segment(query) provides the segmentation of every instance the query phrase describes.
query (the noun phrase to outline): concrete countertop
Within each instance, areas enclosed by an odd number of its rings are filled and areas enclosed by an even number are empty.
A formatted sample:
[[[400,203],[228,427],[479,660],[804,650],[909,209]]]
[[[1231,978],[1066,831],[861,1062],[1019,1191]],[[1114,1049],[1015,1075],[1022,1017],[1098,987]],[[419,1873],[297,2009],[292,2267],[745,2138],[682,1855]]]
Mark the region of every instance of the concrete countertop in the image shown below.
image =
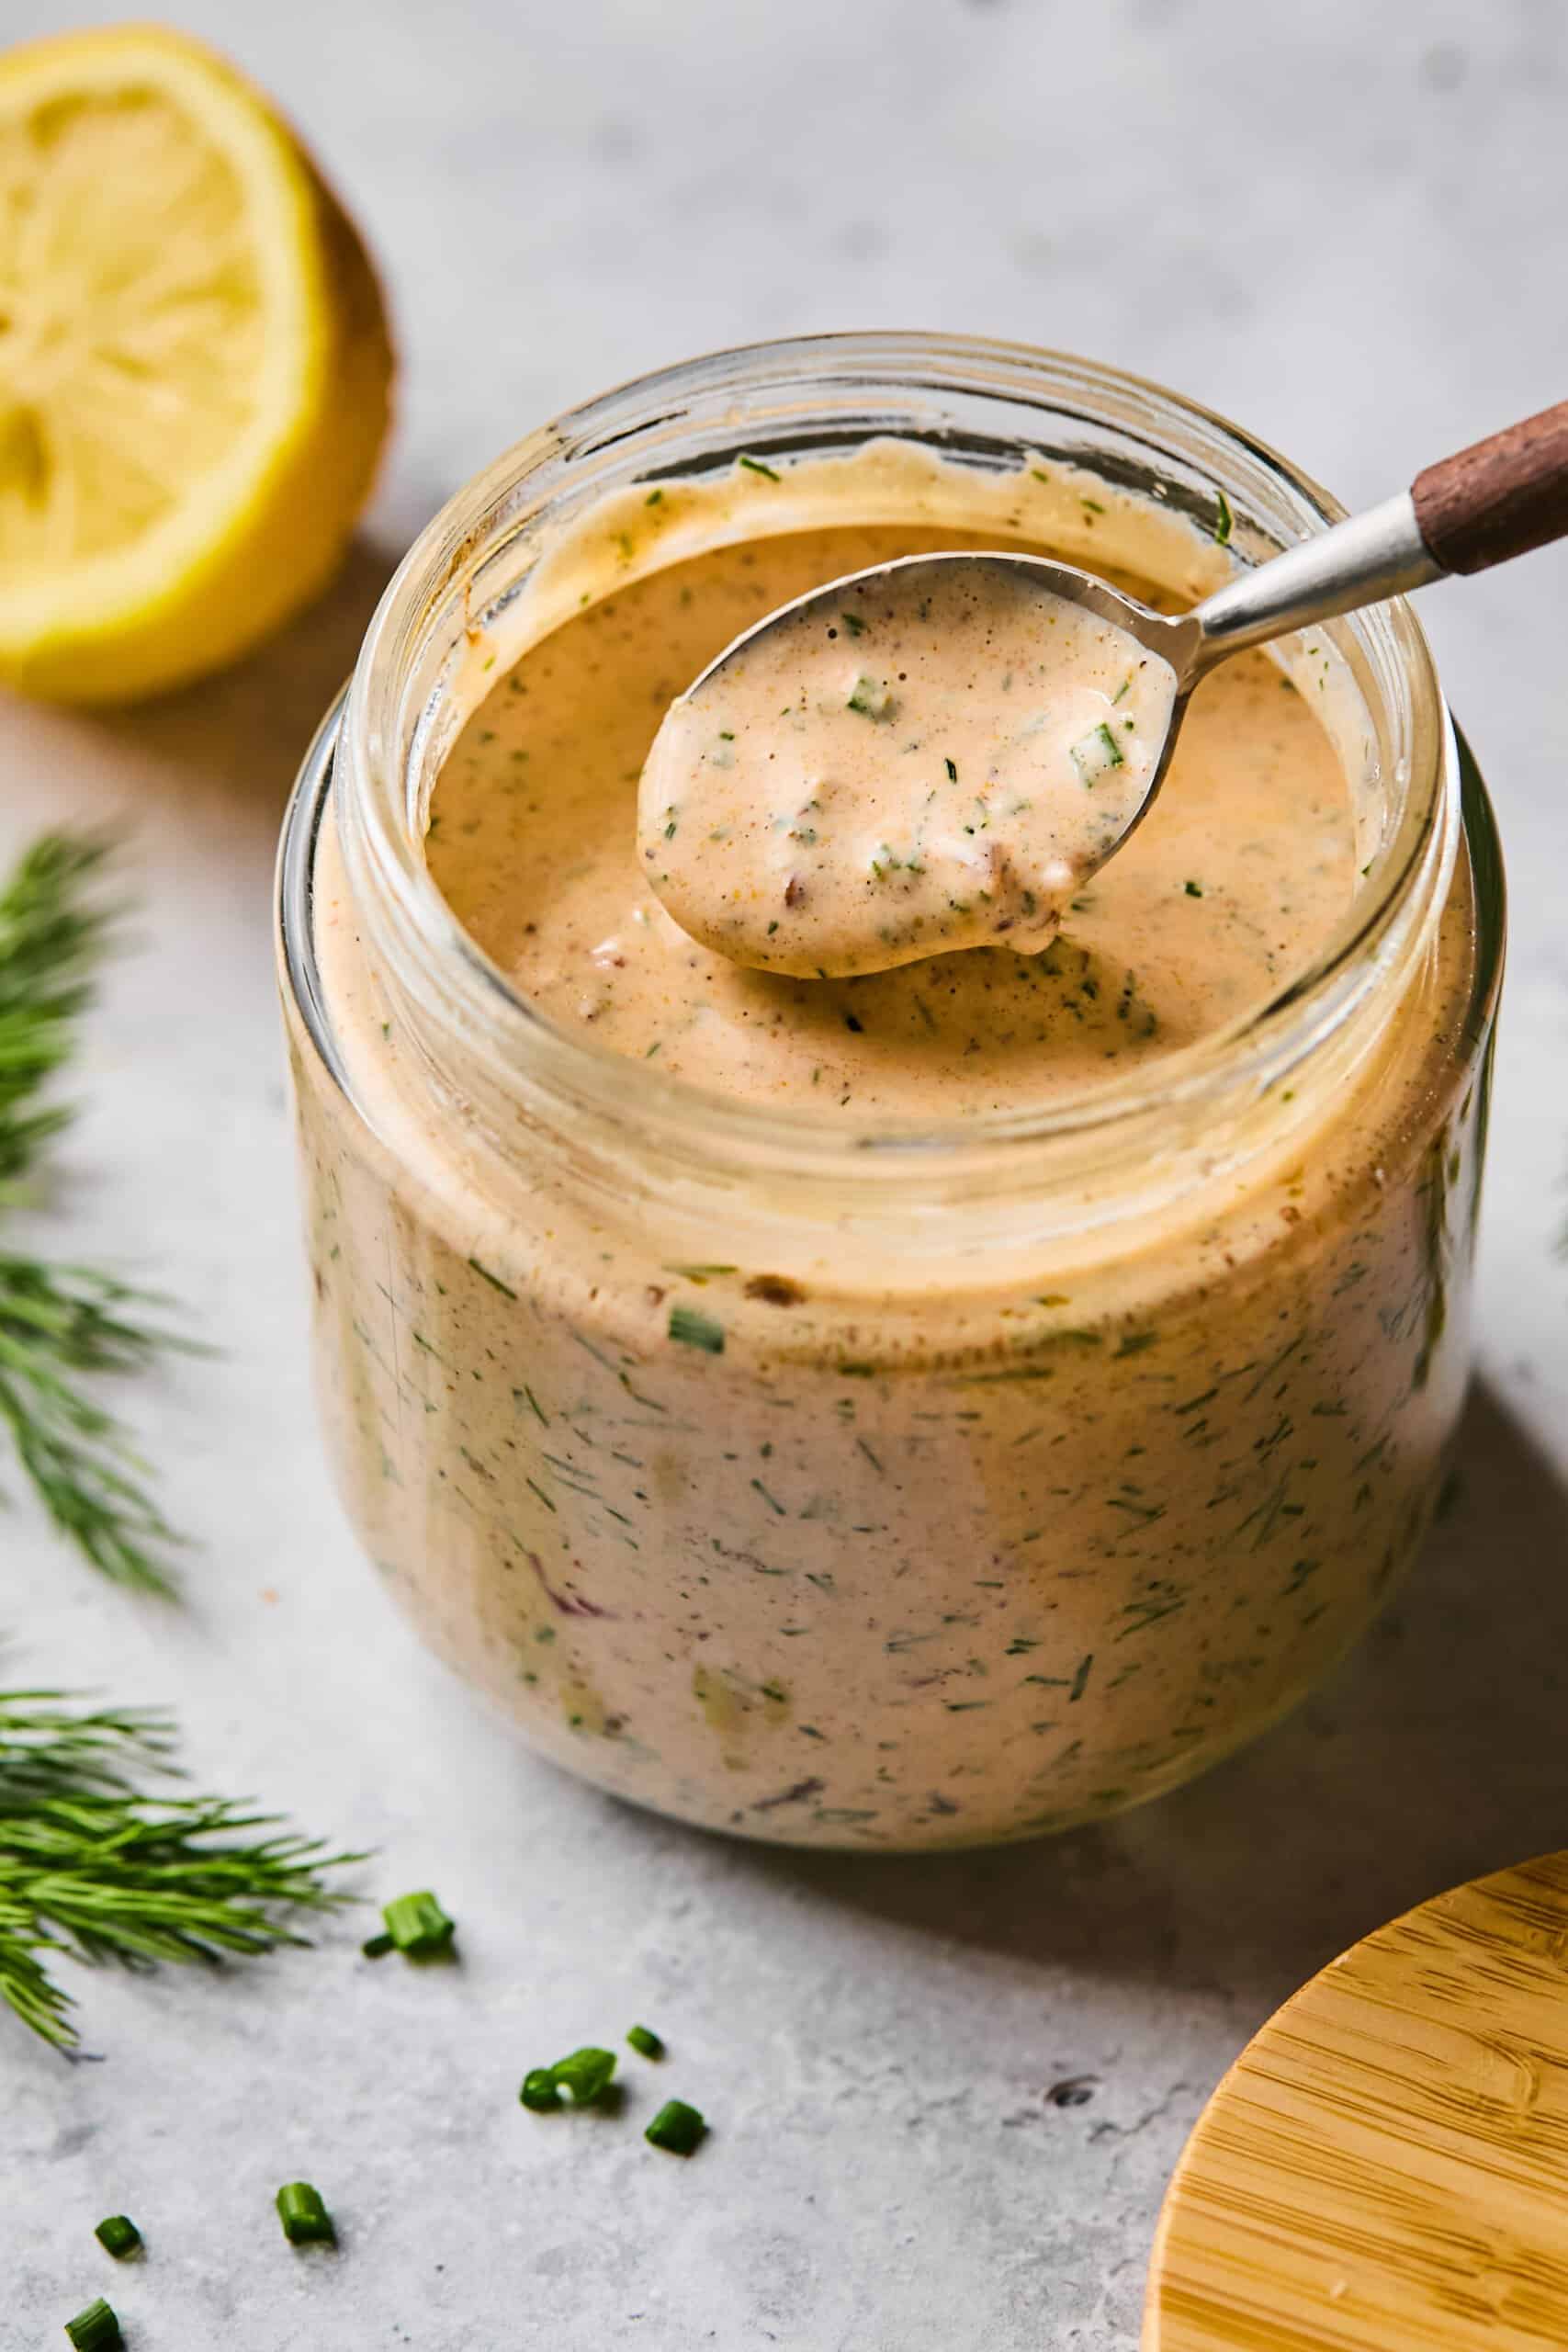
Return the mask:
[[[1260,10],[1253,0],[953,1],[581,0],[561,12],[494,1],[185,1],[180,21],[236,52],[315,141],[387,265],[406,358],[400,435],[364,538],[327,602],[239,672],[150,710],[106,718],[5,713],[0,853],[57,820],[130,814],[141,916],[91,1029],[51,1237],[72,1254],[132,1265],[189,1303],[228,1353],[129,1399],[192,1551],[182,1612],[113,1594],[51,1540],[1,1456],[0,1617],[17,1679],[175,1704],[201,1787],[252,1792],[338,1840],[381,1849],[369,1886],[435,1885],[462,1925],[462,1966],[440,1973],[360,1961],[357,1922],[243,1973],[71,1977],[99,2064],[67,2067],[1,2018],[0,2346],[43,2346],[95,2292],[113,2296],[135,2351],[647,2346],[908,2352],[1130,2345],[1162,2188],[1203,2098],[1265,2014],[1348,1941],[1445,1884],[1566,1841],[1562,1732],[1568,1660],[1568,1265],[1552,1255],[1568,1167],[1568,703],[1562,689],[1568,550],[1427,596],[1422,611],[1497,800],[1511,863],[1515,923],[1479,1290],[1479,1367],[1456,1500],[1416,1576],[1337,1680],[1272,1736],[1175,1800],[1051,1844],[933,1862],[805,1858],[710,1840],[620,1808],[527,1758],[420,1650],[375,1587],[330,1494],[312,1425],[292,1156],[270,969],[268,872],[288,779],[397,552],[462,477],[555,409],[638,370],[716,344],[837,323],[959,327],[1073,346],[1172,382],[1247,423],[1355,503],[1385,494],[1424,460],[1567,391],[1559,243],[1568,208],[1568,18],[1534,0]],[[690,2166],[655,2157],[628,2122],[527,2117],[514,2099],[524,2065],[644,2017],[671,2041],[663,2085],[707,2109],[716,2133]],[[343,2233],[335,2258],[292,2256],[270,2210],[276,2183],[303,2175],[323,2188]],[[116,2272],[89,2235],[116,2209],[141,2221],[151,2258]],[[57,27],[63,0],[9,0],[6,36]]]

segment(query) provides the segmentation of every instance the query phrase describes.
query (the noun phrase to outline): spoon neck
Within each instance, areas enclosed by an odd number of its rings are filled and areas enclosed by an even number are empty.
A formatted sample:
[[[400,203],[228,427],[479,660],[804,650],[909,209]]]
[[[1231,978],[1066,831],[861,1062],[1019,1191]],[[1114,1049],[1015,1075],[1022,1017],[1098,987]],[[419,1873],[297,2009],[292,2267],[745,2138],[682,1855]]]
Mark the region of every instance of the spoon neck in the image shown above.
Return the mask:
[[[1407,594],[1445,575],[1423,539],[1411,494],[1407,490],[1235,577],[1199,605],[1190,617],[1200,630],[1190,670],[1194,680],[1225,655],[1393,596]]]

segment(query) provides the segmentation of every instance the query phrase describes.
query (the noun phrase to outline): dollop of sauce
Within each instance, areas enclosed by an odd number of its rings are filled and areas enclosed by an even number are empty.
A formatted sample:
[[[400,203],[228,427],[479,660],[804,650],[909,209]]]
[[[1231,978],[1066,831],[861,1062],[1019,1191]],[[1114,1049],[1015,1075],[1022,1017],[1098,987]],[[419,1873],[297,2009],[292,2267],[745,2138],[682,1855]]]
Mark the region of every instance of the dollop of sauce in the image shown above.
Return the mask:
[[[1050,589],[1048,569],[1014,557],[960,554],[907,560],[890,570],[833,582],[750,632],[664,717],[642,774],[637,809],[637,855],[653,891],[686,934],[739,965],[820,979],[888,969],[929,956],[995,944],[1035,955],[1056,936],[1066,908],[1136,821],[1155,783],[1177,693],[1174,670],[1129,632]]]

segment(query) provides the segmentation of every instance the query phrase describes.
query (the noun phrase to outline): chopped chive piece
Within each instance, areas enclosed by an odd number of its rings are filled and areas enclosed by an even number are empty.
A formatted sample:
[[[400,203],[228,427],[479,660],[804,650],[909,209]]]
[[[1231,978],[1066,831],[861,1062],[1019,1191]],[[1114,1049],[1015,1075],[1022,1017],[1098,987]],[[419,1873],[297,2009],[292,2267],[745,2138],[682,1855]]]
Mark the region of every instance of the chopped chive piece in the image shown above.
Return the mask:
[[[1231,540],[1234,519],[1231,508],[1223,491],[1216,489],[1216,519],[1213,528],[1213,537],[1217,545],[1225,547]]]
[[[1201,886],[1195,881],[1190,879],[1184,885],[1185,894],[1191,898],[1201,899],[1204,894]]]
[[[383,1917],[390,1941],[408,1957],[427,1957],[450,1946],[455,1934],[455,1922],[446,1914],[432,1892],[420,1891],[397,1897],[383,1906]]]
[[[1109,725],[1102,721],[1093,731],[1071,748],[1070,756],[1083,784],[1091,787],[1100,775],[1124,763],[1123,752]]]
[[[956,764],[953,759],[947,758],[944,763],[949,782],[957,783],[958,774]]]
[[[548,2071],[556,2088],[569,2090],[576,2106],[586,2106],[599,2099],[610,2085],[616,2066],[615,2052],[591,2045],[579,2050],[558,2062]]]
[[[383,1932],[373,1936],[363,1942],[361,1947],[362,1956],[375,1961],[397,1948],[394,1937],[390,1933]]]
[[[857,678],[847,700],[847,708],[876,720],[891,715],[893,705],[891,690],[886,684],[863,674]]]
[[[852,636],[858,637],[865,632],[867,625],[861,616],[846,610],[840,614],[840,619]]]
[[[284,2185],[276,2193],[276,2202],[285,2236],[292,2245],[314,2243],[335,2244],[335,2233],[333,2222],[317,2189],[309,2183],[296,2182]]]
[[[671,1308],[668,1325],[668,1334],[671,1340],[697,1348],[715,1355],[724,1353],[725,1331],[720,1324],[694,1307],[677,1304]]]
[[[118,2322],[111,2306],[100,2297],[64,2324],[64,2331],[77,2352],[118,2352],[124,2343]]]
[[[644,503],[646,506],[654,506],[663,502],[664,493],[662,488],[655,488],[646,497]]]
[[[522,2104],[532,2111],[540,2113],[559,2110],[562,2102],[550,2068],[533,2068],[525,2075],[519,2094]]]
[[[643,2137],[652,2145],[684,2157],[692,2154],[705,2135],[707,2128],[702,2113],[682,2100],[671,2099],[663,2105],[647,2127]]]
[[[638,2024],[629,2029],[626,2038],[629,2046],[647,2059],[657,2060],[665,2056],[665,2045],[660,2036],[649,2029]]]
[[[111,2215],[96,2225],[95,2234],[101,2245],[117,2260],[122,2260],[141,2247],[142,2241],[141,2233],[134,2222],[126,2215]]]
[[[779,481],[780,476],[773,468],[747,454],[742,454],[739,459],[739,466],[743,469],[760,475],[775,483]]]

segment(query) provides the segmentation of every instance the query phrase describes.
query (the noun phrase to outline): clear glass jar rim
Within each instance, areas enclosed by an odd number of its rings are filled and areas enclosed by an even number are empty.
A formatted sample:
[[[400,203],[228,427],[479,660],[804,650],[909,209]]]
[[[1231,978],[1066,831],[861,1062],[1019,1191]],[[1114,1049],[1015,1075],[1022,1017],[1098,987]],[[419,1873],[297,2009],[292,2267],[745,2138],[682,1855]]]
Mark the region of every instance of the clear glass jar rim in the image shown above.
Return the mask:
[[[344,705],[333,791],[344,789],[344,757],[370,865],[396,928],[442,976],[444,995],[518,1078],[618,1123],[729,1148],[740,1160],[848,1175],[899,1153],[957,1169],[1005,1150],[1133,1127],[1179,1109],[1189,1118],[1239,1089],[1251,1095],[1275,1083],[1353,1014],[1374,981],[1382,946],[1430,861],[1455,774],[1450,730],[1426,638],[1404,600],[1350,617],[1349,628],[1383,628],[1393,640],[1412,758],[1404,808],[1350,912],[1314,963],[1256,1012],[1153,1065],[1031,1110],[914,1125],[884,1121],[852,1129],[808,1109],[772,1109],[710,1093],[558,1025],[534,1008],[463,930],[429,876],[410,806],[399,682],[400,653],[438,596],[481,560],[500,524],[516,525],[520,492],[563,460],[665,424],[694,397],[821,388],[1001,393],[1042,410],[1077,400],[1090,421],[1110,401],[1183,422],[1204,443],[1261,469],[1307,531],[1341,520],[1345,508],[1272,448],[1209,409],[1145,379],[1048,349],[984,338],[885,331],[828,334],[735,346],[637,379],[574,408],[520,441],[461,489],[416,538],[387,588],[365,638]]]

